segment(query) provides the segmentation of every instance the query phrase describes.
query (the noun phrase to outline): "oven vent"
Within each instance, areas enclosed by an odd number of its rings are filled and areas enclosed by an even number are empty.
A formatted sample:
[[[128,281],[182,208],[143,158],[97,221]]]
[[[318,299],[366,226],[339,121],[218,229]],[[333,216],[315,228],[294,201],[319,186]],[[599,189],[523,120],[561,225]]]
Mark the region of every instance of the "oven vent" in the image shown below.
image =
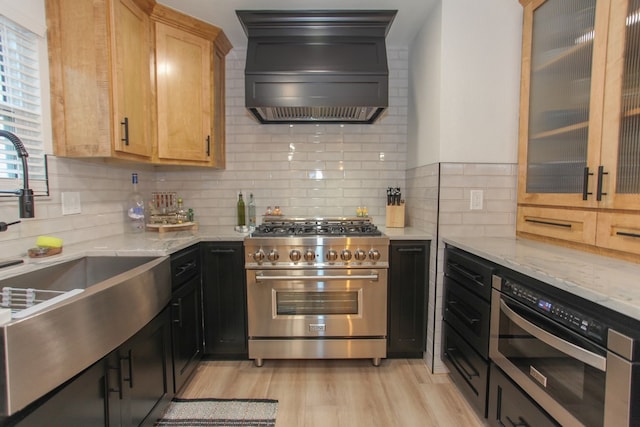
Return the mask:
[[[305,122],[321,120],[327,121],[334,121],[339,123],[348,122],[362,122],[371,120],[376,113],[379,113],[378,109],[371,107],[275,107],[271,108],[257,108],[257,112],[267,120],[271,121],[286,122]]]

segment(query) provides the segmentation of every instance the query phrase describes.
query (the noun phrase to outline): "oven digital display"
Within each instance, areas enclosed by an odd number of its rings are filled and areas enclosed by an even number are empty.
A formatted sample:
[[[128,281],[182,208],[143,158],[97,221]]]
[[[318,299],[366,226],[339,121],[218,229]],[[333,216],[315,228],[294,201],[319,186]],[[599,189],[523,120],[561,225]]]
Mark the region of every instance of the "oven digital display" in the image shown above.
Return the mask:
[[[552,308],[552,303],[546,301],[541,299],[539,299],[538,302],[538,307],[548,312],[550,312]]]

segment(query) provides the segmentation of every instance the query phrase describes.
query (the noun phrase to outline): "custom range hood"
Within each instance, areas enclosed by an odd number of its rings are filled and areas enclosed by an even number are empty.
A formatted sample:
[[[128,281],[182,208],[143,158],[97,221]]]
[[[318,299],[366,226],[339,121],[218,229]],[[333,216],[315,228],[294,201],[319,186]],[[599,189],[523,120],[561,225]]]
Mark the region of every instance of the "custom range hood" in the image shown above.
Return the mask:
[[[355,10],[235,11],[248,38],[245,78],[245,106],[262,123],[373,123],[388,106],[388,71],[385,38],[397,10]]]

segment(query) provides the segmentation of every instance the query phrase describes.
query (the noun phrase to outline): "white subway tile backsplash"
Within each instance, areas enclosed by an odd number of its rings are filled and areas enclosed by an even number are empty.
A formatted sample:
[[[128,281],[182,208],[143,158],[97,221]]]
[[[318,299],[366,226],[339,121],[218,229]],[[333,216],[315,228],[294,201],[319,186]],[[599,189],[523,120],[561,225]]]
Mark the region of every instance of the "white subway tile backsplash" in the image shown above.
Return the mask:
[[[440,357],[441,347],[443,276],[443,261],[444,247],[440,236],[512,236],[515,232],[515,225],[517,169],[516,165],[506,164],[441,163],[418,168],[407,171],[408,208],[410,224],[432,232],[435,238],[431,246],[431,260],[433,269],[429,279],[429,292],[426,360],[433,372],[448,372]],[[483,210],[470,211],[470,189],[478,189],[483,191]]]

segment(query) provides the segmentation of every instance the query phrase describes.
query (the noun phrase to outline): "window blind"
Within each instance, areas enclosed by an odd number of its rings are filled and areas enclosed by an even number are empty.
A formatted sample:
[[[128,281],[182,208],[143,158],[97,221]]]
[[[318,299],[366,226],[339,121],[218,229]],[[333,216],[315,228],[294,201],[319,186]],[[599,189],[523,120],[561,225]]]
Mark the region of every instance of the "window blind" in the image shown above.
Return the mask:
[[[30,187],[36,195],[48,194],[46,160],[42,129],[41,93],[39,73],[38,39],[36,35],[13,22],[0,14],[0,128],[13,133],[20,138],[28,152],[28,167]],[[12,143],[7,138],[0,138],[0,190],[16,190],[22,188],[23,171],[21,161]]]

